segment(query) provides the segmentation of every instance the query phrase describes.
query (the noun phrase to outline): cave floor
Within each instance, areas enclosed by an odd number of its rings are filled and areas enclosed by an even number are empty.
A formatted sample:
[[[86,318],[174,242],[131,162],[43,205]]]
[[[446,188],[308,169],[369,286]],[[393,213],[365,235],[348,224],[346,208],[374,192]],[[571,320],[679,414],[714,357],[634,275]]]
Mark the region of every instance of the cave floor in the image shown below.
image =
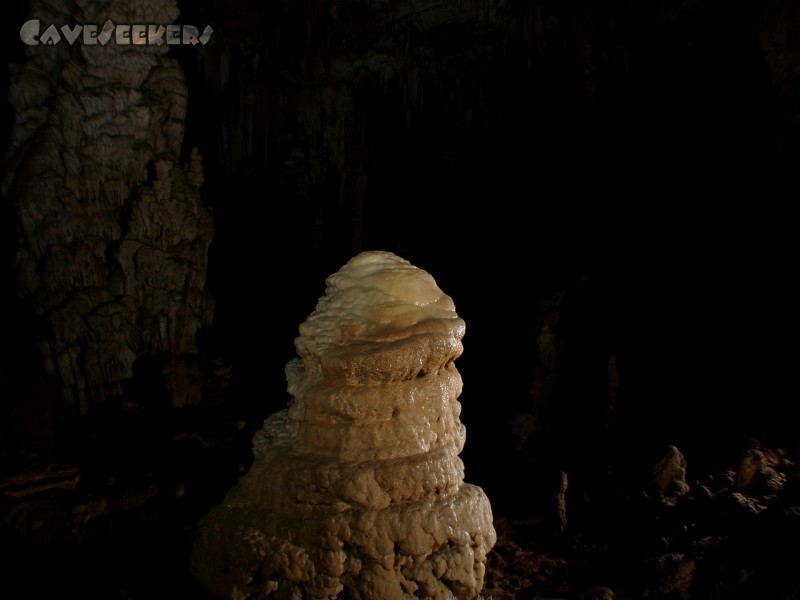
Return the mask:
[[[189,558],[196,522],[246,472],[252,460],[250,442],[263,417],[221,402],[202,407],[154,411],[126,402],[55,428],[70,434],[52,435],[52,419],[46,411],[21,410],[5,379],[0,436],[0,550],[5,558],[2,587],[4,597],[48,598],[66,594],[88,599],[212,598],[189,575]],[[747,480],[742,460],[747,448],[686,481],[690,489],[679,495],[614,477],[599,478],[597,490],[583,491],[578,498],[566,496],[566,512],[554,519],[547,499],[529,511],[506,510],[503,502],[493,503],[498,541],[488,560],[483,599],[598,600],[652,598],[677,599],[800,599],[799,551],[796,541],[800,535],[800,452],[795,449],[761,446],[756,453],[760,461]],[[32,392],[23,398],[30,409]]]

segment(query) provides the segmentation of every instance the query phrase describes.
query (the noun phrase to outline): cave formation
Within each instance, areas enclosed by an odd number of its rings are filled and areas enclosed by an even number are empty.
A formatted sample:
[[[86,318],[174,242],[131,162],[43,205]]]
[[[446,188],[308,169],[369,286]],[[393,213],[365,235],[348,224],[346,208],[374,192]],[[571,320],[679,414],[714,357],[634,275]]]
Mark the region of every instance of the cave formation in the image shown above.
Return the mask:
[[[481,488],[464,482],[464,465],[459,457],[466,440],[466,429],[460,421],[462,381],[454,363],[463,351],[464,322],[456,313],[452,299],[439,289],[431,275],[390,252],[370,251],[360,253],[326,280],[326,292],[301,327],[295,342],[298,356],[286,365],[287,388],[292,397],[287,408],[268,417],[252,442],[255,459],[251,469],[199,523],[191,561],[194,576],[220,598],[259,595],[281,598],[419,598],[472,600],[483,589],[486,558],[496,539],[490,502]]]
[[[390,250],[434,274],[470,325],[462,359],[466,474],[492,498],[499,541],[487,562],[487,593],[571,597],[691,597],[790,597],[800,584],[788,567],[796,557],[762,549],[797,530],[798,446],[792,408],[798,385],[791,379],[796,241],[788,208],[798,171],[799,11],[781,0],[726,6],[706,0],[656,4],[528,1],[392,2],[375,0],[74,2],[55,0],[14,5],[4,20],[3,205],[3,287],[0,440],[3,545],[15,549],[14,584],[24,588],[43,564],[68,588],[90,597],[147,597],[159,578],[171,593],[203,598],[186,565],[197,522],[253,462],[249,441],[265,417],[286,405],[281,367],[292,357],[295,328],[311,310],[323,278],[362,250]],[[46,23],[177,23],[215,30],[206,45],[112,49],[65,43],[26,49],[18,28],[32,16]]]

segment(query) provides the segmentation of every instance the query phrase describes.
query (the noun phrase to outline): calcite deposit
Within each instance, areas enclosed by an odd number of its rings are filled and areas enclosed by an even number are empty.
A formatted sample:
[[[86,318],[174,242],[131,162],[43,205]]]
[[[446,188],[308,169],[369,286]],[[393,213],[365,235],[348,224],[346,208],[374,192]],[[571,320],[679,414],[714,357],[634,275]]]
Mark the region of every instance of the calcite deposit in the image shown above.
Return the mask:
[[[65,40],[55,45],[26,46],[26,61],[12,67],[8,98],[15,115],[11,141],[5,153],[2,192],[13,208],[19,236],[13,257],[21,291],[37,320],[37,339],[46,373],[60,385],[60,414],[87,414],[98,404],[124,395],[139,368],[155,363],[175,406],[194,404],[202,397],[196,339],[199,330],[211,324],[214,304],[206,283],[208,249],[213,237],[213,220],[200,195],[203,173],[199,151],[191,152],[186,165],[181,160],[188,92],[183,70],[167,46],[69,43]],[[31,0],[29,16],[46,24],[69,26],[104,22],[170,24],[180,15],[175,0],[110,0],[106,2]]]
[[[342,598],[392,600],[412,598],[473,599],[482,589],[486,556],[496,540],[489,500],[480,487],[464,483],[463,463],[458,456],[465,442],[465,429],[459,419],[462,381],[453,361],[461,354],[465,324],[455,311],[452,299],[440,290],[431,275],[389,252],[361,252],[328,280],[326,292],[301,328],[295,343],[299,358],[288,362],[286,372],[291,400],[287,408],[269,417],[254,439],[255,461],[250,471],[199,524],[192,559],[193,575],[213,593],[223,598]]]

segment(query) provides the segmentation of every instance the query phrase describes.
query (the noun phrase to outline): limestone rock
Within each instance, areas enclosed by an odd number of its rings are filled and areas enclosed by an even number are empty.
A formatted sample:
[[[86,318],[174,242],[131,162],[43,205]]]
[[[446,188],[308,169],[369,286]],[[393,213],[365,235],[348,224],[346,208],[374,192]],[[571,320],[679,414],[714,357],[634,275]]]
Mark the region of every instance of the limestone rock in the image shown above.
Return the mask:
[[[764,454],[759,448],[753,448],[746,451],[743,455],[736,473],[735,486],[738,489],[755,489],[763,485],[767,480],[770,474],[771,469],[768,464]]]
[[[270,417],[254,440],[255,463],[249,472],[199,524],[192,559],[193,574],[213,593],[224,598],[334,598],[346,590],[347,597],[357,599],[474,598],[482,589],[486,555],[496,541],[489,501],[480,488],[463,482],[463,465],[458,456],[465,442],[465,428],[459,421],[461,378],[453,362],[461,353],[465,327],[452,302],[428,273],[390,253],[369,251],[358,255],[328,279],[326,293],[301,328],[295,343],[300,358],[287,364],[288,389],[292,397],[288,408]]]
[[[50,464],[40,468],[8,476],[0,482],[0,494],[18,499],[42,492],[56,489],[69,491],[74,490],[81,477],[80,469],[72,465],[56,464]]]
[[[690,489],[686,481],[686,471],[687,463],[685,458],[677,447],[670,445],[654,467],[653,480],[657,487],[665,494],[679,496],[686,494]]]
[[[694,560],[682,554],[673,553],[659,556],[651,561],[661,579],[661,585],[657,593],[662,597],[685,599],[689,598],[696,568],[696,564]]]
[[[614,592],[610,588],[603,586],[595,587],[588,590],[582,597],[585,600],[614,600],[615,596]]]
[[[61,44],[28,47],[25,63],[13,65],[9,99],[16,115],[12,137],[6,156],[3,193],[14,204],[19,234],[15,260],[21,288],[41,325],[40,347],[47,373],[59,382],[65,413],[85,413],[98,403],[122,394],[124,382],[133,378],[135,363],[142,357],[162,356],[166,383],[177,406],[199,400],[197,391],[189,385],[197,331],[211,323],[213,303],[205,284],[207,253],[213,234],[213,221],[198,192],[202,177],[199,152],[193,152],[186,168],[179,166],[188,91],[182,70],[166,46]],[[118,23],[170,23],[179,15],[175,0],[112,0],[100,3],[31,1],[30,14],[44,23],[104,23],[108,18]]]
[[[566,529],[567,525],[566,493],[568,486],[568,478],[566,473],[562,471],[559,474],[559,486],[556,498],[558,521],[558,532],[563,534]]]
[[[786,483],[786,476],[773,467],[778,464],[778,460],[770,453],[764,451],[758,446],[747,450],[743,455],[736,473],[734,485],[735,489],[750,492],[777,492],[783,489]]]

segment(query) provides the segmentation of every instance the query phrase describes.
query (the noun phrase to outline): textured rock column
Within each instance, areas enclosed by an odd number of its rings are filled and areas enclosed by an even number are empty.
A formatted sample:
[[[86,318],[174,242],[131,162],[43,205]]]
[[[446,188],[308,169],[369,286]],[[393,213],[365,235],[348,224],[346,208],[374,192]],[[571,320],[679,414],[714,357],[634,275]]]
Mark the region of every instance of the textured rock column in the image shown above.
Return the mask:
[[[361,252],[328,280],[326,292],[301,328],[295,343],[300,358],[287,364],[288,389],[292,397],[287,409],[270,416],[254,439],[255,461],[249,473],[200,521],[192,558],[193,573],[212,593],[225,598],[334,598],[344,592],[347,598],[385,600],[409,598],[472,599],[482,589],[486,555],[496,541],[489,500],[480,488],[463,482],[463,465],[459,457],[465,440],[465,429],[459,420],[461,379],[453,361],[462,353],[463,320],[457,316],[452,300],[439,289],[431,275],[389,252]]]
[[[206,287],[207,253],[213,234],[213,222],[198,193],[203,179],[199,153],[194,152],[186,167],[178,163],[183,141],[187,93],[183,71],[166,46],[70,43],[62,39],[58,44],[27,47],[26,62],[13,66],[9,98],[16,114],[12,140],[5,159],[4,196],[14,203],[20,240],[15,258],[21,289],[41,324],[40,348],[47,372],[60,382],[64,412],[85,413],[95,404],[122,394],[124,381],[133,378],[135,361],[148,355],[163,358],[165,379],[175,406],[199,400],[195,355],[196,331],[212,322],[213,301]],[[32,0],[30,16],[41,21],[42,27],[81,24],[170,24],[179,15],[175,0],[110,0],[106,2]]]

